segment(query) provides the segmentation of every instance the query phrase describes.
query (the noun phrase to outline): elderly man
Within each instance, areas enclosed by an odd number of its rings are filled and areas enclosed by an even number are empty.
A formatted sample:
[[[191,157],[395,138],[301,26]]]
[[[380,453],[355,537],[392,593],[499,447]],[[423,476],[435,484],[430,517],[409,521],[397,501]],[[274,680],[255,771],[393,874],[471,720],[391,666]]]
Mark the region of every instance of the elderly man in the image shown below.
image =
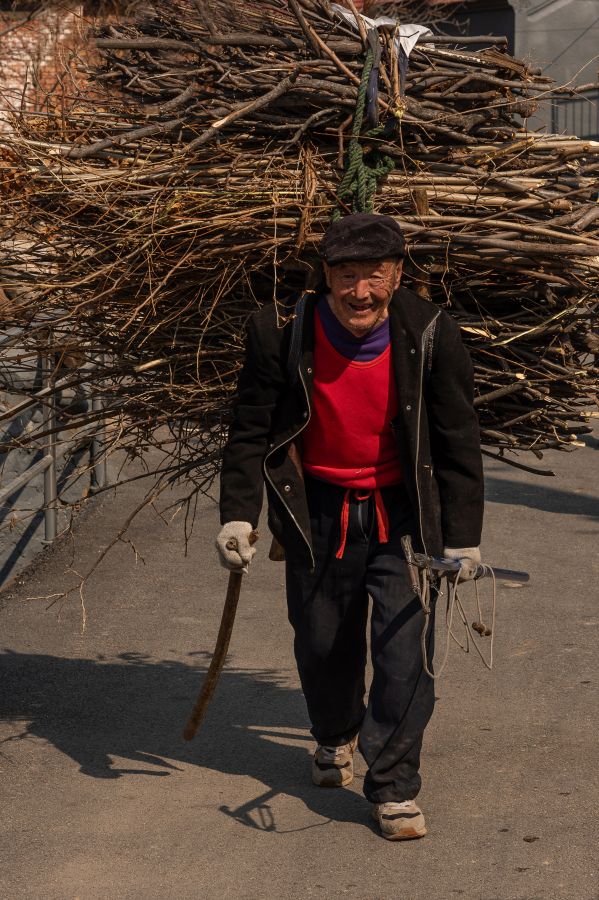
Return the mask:
[[[258,521],[266,483],[270,529],[285,551],[287,599],[297,665],[317,746],[311,767],[314,784],[324,787],[344,786],[353,779],[353,754],[357,743],[368,767],[363,789],[384,837],[393,840],[422,837],[426,832],[424,817],[414,800],[420,789],[419,763],[423,734],[434,707],[434,686],[424,669],[421,636],[424,632],[428,667],[433,661],[432,620],[425,630],[425,616],[412,587],[400,540],[409,534],[418,549],[461,561],[461,578],[471,577],[479,552],[483,505],[483,480],[478,425],[474,408],[472,367],[455,322],[445,312],[400,286],[405,248],[403,234],[393,218],[371,214],[353,214],[330,225],[321,246],[326,288],[298,304],[293,321],[279,329],[273,306],[264,306],[249,322],[245,364],[240,375],[235,413],[224,455],[221,486],[221,530],[216,543],[225,567],[246,571],[254,553],[249,538]],[[372,682],[365,706],[366,631],[369,595],[372,600],[371,632]]]

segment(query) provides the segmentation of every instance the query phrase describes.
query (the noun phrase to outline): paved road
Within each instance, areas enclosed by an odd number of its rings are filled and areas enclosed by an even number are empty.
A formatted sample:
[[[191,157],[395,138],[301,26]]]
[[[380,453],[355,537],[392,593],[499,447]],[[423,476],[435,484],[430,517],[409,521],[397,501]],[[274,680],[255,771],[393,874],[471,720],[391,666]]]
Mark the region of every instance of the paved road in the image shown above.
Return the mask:
[[[59,593],[93,562],[140,496],[138,482],[96,505],[80,518],[75,542],[59,545],[7,595],[0,616],[2,656],[0,871],[1,897],[96,900],[328,898],[431,900],[595,900],[599,899],[597,692],[599,485],[599,442],[591,437],[587,450],[548,458],[559,478],[536,478],[493,462],[487,469],[488,502],[484,546],[489,561],[531,570],[532,585],[518,589],[499,587],[495,670],[488,674],[474,655],[465,656],[454,647],[447,672],[438,683],[438,706],[425,742],[422,802],[431,830],[426,840],[404,844],[386,844],[371,827],[360,791],[365,766],[360,759],[354,786],[342,791],[322,791],[309,784],[310,735],[293,663],[290,630],[285,618],[281,568],[265,559],[266,540],[246,582],[228,666],[203,731],[191,746],[180,739],[182,726],[214,643],[226,581],[211,551],[218,516],[208,500],[201,503],[187,558],[183,557],[181,528],[147,512],[132,526],[131,539],[144,560],[137,563],[130,545],[117,545],[86,589],[87,631],[80,633],[80,606],[76,597],[60,613],[31,598]]]

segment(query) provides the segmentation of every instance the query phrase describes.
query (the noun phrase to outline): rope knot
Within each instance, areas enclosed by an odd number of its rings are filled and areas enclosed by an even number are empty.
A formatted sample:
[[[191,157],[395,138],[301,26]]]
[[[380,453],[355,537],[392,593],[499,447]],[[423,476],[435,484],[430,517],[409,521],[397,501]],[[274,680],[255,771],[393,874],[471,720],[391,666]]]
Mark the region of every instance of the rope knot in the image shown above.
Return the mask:
[[[379,126],[361,135],[366,103],[368,84],[373,67],[374,55],[372,48],[368,48],[358,93],[352,128],[352,134],[346,156],[346,168],[337,191],[339,206],[332,216],[333,222],[341,217],[341,205],[350,206],[353,212],[373,212],[374,196],[381,180],[387,176],[395,167],[394,159],[373,148],[365,154],[359,138],[373,139],[384,134],[385,126]]]

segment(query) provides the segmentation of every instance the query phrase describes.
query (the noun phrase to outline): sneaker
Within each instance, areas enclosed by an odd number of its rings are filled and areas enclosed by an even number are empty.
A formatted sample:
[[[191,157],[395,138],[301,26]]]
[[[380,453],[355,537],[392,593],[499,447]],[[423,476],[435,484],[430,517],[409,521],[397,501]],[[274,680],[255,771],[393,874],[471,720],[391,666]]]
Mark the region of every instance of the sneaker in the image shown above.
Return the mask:
[[[413,800],[409,800],[401,802],[389,802],[372,805],[372,817],[378,822],[382,836],[388,840],[404,840],[420,838],[426,835],[427,831],[424,817],[421,810]]]
[[[358,739],[357,735],[352,741],[337,747],[329,747],[318,744],[314,755],[312,765],[312,779],[314,784],[321,787],[339,787],[344,786],[352,782],[354,774],[353,769],[353,756]]]

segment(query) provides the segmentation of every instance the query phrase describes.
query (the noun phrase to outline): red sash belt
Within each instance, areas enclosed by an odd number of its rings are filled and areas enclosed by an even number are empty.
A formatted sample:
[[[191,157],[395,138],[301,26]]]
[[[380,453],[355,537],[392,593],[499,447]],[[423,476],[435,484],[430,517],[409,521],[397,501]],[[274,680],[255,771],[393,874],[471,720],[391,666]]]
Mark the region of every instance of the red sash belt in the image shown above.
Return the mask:
[[[350,499],[352,494],[359,503],[368,500],[374,493],[379,543],[387,543],[389,538],[389,525],[387,512],[383,500],[380,489],[366,490],[348,488],[345,492],[341,512],[341,534],[339,547],[336,554],[336,558],[340,559],[343,557],[346,545],[349,519]]]

